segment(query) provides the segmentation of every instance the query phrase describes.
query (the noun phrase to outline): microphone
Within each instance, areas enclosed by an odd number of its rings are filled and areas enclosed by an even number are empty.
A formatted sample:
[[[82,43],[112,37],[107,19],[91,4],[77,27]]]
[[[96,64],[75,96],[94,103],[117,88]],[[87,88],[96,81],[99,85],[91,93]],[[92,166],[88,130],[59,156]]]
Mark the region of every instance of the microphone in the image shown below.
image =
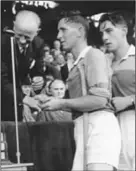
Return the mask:
[[[6,27],[3,29],[3,32],[8,34],[12,36],[16,35],[15,34],[15,32],[13,30],[9,29]]]

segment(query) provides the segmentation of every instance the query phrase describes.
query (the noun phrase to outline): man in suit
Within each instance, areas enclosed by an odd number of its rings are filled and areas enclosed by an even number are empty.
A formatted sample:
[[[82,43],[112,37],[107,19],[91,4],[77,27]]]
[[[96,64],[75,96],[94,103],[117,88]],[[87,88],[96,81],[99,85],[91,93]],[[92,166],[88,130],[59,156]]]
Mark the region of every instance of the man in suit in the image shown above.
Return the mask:
[[[14,30],[14,46],[15,58],[14,56],[15,62],[15,66],[16,84],[17,98],[18,120],[22,120],[22,107],[24,103],[35,110],[41,110],[38,106],[38,101],[37,101],[30,97],[24,95],[22,92],[21,86],[27,82],[28,84],[29,79],[34,76],[34,73],[36,73],[37,68],[36,66],[41,54],[41,50],[43,46],[43,40],[37,36],[38,34],[41,21],[38,15],[35,13],[31,11],[24,10],[19,12],[18,12],[15,18],[13,30]],[[12,72],[11,45],[11,36],[5,34],[3,35],[2,36],[2,47],[1,45],[2,53],[1,57],[2,59],[2,63],[1,68],[2,66],[1,75],[1,109],[1,119],[10,121],[14,120],[14,106],[13,89]]]

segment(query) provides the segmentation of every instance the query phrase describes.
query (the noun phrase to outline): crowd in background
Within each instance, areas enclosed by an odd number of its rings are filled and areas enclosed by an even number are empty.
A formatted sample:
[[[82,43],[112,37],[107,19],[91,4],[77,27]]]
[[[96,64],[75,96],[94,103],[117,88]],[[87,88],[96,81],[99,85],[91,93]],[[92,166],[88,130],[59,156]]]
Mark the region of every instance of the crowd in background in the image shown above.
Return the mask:
[[[62,98],[69,98],[69,95],[67,87],[67,82],[68,74],[72,67],[74,62],[74,60],[73,56],[71,52],[66,52],[63,50],[61,50],[61,46],[60,41],[56,39],[53,43],[53,47],[51,48],[48,44],[44,44],[41,53],[41,58],[38,64],[39,71],[42,71],[36,74],[38,75],[32,78],[34,79],[31,79],[27,80],[26,84],[22,85],[22,89],[25,95],[32,96],[36,98],[38,94],[43,94],[48,96],[52,96]],[[53,113],[54,117],[50,115],[48,116],[47,111],[41,112],[38,115],[38,112],[31,110],[28,106],[24,105],[23,115],[24,115],[23,119],[24,123],[25,121],[29,122],[40,121],[52,121],[50,120],[59,121],[72,121],[72,117],[70,112],[68,115],[68,112],[60,111],[54,114]],[[60,114],[61,117],[59,117],[59,112]],[[54,85],[53,87],[52,89],[52,85]],[[65,115],[64,117],[61,115]],[[65,113],[66,114],[62,114],[62,113]]]

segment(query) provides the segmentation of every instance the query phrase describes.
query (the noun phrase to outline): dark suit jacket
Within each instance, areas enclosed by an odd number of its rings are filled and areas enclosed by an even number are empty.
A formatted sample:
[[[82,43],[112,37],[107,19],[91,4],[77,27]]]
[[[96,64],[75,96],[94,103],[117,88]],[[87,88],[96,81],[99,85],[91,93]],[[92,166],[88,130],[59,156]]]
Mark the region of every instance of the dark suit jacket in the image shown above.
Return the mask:
[[[15,68],[17,97],[18,113],[18,119],[21,120],[22,118],[22,105],[20,105],[22,102],[23,97],[24,97],[21,89],[21,85],[28,79],[28,74],[29,72],[30,76],[34,76],[33,72],[34,73],[36,73],[37,67],[36,69],[36,64],[39,59],[41,55],[41,51],[44,43],[42,39],[36,37],[33,41],[28,47],[26,51],[25,55],[20,53],[16,40],[14,44],[15,58]],[[4,120],[14,120],[14,110],[13,91],[12,72],[11,50],[10,36],[5,34],[2,35],[1,48],[1,74],[1,119]],[[35,60],[36,61],[34,66],[31,70],[30,67],[31,65],[33,60]]]

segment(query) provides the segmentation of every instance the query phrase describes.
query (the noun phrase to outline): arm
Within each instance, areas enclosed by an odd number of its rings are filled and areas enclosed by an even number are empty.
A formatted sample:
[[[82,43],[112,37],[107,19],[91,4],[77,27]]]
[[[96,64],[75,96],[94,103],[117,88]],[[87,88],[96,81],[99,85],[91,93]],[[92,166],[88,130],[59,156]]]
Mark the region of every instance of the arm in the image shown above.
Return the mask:
[[[107,73],[106,66],[106,61],[103,53],[102,53],[98,51],[96,53],[92,53],[94,54],[93,57],[91,52],[91,54],[88,55],[89,57],[86,62],[85,72],[87,81],[88,91],[88,95],[72,99],[53,99],[42,105],[42,107],[48,110],[55,110],[59,109],[68,110],[75,110],[84,112],[89,111],[97,110],[98,109],[104,109],[110,97],[110,93],[108,89],[109,85],[108,77],[106,71]],[[92,75],[89,74],[91,73]]]
[[[73,110],[74,110],[82,112],[87,112],[95,110],[102,109],[104,108],[107,102],[106,98],[102,97],[93,96],[87,95],[88,96],[83,96],[78,98],[72,99],[62,99],[62,102],[60,102],[61,104],[61,109],[64,110],[68,111]]]
[[[32,108],[38,111],[39,113],[41,110],[41,108],[39,106],[39,101],[34,99],[33,97],[25,96],[23,99],[23,104],[24,104],[30,107],[31,108]]]
[[[106,104],[108,103],[108,99],[109,99],[111,95],[108,89],[109,85],[107,65],[106,60],[104,54],[99,51],[100,50],[93,49],[91,52],[91,54],[89,50],[88,58],[85,59],[84,64],[85,67],[83,69],[83,67],[82,63],[79,68],[80,68],[81,72],[82,74],[79,76],[84,75],[82,72],[83,70],[85,70],[85,79],[87,80],[87,85],[88,89],[87,93],[88,95],[76,98],[77,99],[69,99],[65,100],[64,104],[64,108],[69,109],[85,112],[97,110],[105,108]]]
[[[135,95],[131,95],[131,96],[120,97],[116,97],[112,98],[112,103],[115,108],[116,112],[118,112],[128,108],[131,107],[134,109],[135,107]]]

